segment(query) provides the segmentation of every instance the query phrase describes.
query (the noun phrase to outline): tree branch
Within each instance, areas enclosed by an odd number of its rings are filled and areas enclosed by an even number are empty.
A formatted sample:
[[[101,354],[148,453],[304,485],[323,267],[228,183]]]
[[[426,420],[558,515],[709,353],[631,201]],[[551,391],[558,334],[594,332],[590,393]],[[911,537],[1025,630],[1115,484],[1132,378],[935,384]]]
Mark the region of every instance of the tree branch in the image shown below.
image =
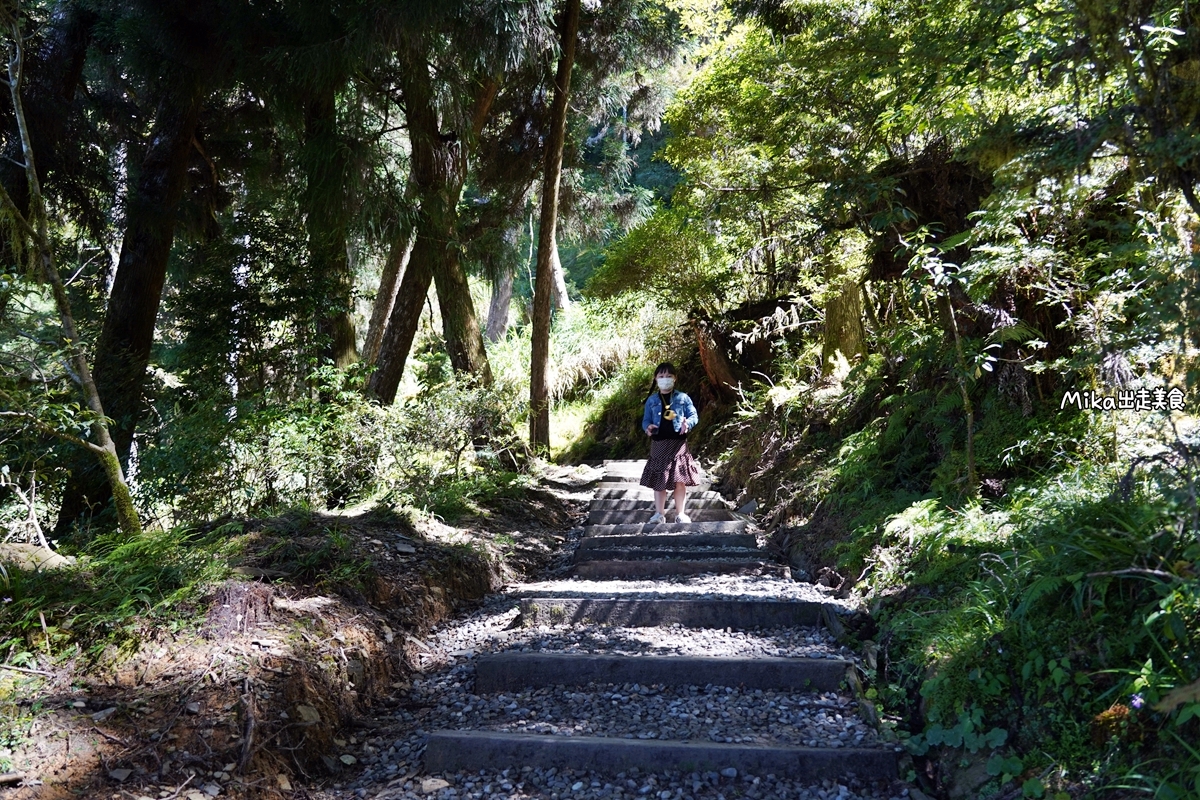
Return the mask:
[[[98,454],[106,452],[104,448],[74,435],[57,429],[34,416],[25,412],[0,411],[0,417],[13,417],[25,419],[44,433],[55,436],[66,441],[76,444]]]
[[[1165,571],[1142,568],[1127,568],[1125,569],[1110,571],[1102,571],[1087,573],[1087,577],[1091,578],[1098,577],[1118,577],[1126,575],[1133,575],[1157,577],[1172,581],[1180,581],[1184,579],[1179,576]]]
[[[45,671],[20,667],[4,664],[0,664],[0,669],[13,671],[25,674],[53,677],[53,674]]]

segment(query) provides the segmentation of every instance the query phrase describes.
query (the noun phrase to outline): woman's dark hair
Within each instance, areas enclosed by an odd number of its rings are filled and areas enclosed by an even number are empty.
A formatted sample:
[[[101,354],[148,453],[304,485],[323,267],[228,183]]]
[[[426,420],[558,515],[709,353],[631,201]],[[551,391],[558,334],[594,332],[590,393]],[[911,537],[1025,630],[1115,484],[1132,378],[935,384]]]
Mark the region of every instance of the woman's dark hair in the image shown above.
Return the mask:
[[[657,377],[658,373],[665,372],[674,377],[678,377],[677,371],[674,365],[670,362],[664,361],[657,366],[654,371],[654,376]]]
[[[653,375],[651,391],[656,392],[657,390],[656,379],[659,373],[665,372],[672,376],[677,378],[678,376],[675,366],[670,362],[661,362],[655,369]]]

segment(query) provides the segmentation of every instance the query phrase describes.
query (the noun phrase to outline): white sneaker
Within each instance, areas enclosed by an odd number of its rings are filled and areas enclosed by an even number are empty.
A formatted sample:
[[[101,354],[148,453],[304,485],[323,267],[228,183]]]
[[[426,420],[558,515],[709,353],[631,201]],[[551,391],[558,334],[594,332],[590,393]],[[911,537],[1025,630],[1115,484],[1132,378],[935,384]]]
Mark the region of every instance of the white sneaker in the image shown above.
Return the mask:
[[[665,518],[663,514],[655,512],[649,520],[647,524],[657,524],[665,522]]]
[[[684,513],[678,513],[676,519],[676,523],[692,523],[691,517]]]

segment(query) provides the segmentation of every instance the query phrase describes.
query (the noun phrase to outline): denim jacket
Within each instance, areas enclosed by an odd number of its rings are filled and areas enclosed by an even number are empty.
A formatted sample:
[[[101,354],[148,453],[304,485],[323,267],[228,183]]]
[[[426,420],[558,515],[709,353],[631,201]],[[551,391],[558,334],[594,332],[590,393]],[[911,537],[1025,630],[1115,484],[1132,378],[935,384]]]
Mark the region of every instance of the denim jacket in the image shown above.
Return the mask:
[[[689,431],[698,424],[698,414],[693,403],[687,394],[679,391],[672,391],[670,404],[677,412],[675,418],[671,421],[676,432],[680,431],[683,417],[688,419]],[[663,410],[662,400],[659,392],[655,391],[646,401],[641,426],[644,433],[649,424],[661,425]]]

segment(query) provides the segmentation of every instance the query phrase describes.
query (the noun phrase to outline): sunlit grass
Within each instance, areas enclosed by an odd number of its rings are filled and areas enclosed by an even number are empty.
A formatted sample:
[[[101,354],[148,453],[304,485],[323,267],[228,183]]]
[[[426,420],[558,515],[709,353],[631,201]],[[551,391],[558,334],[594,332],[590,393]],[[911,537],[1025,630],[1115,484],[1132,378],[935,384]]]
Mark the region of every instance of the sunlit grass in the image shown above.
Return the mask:
[[[588,400],[558,403],[551,411],[550,440],[552,458],[556,459],[577,442],[586,434],[586,427],[595,410],[594,403]]]

